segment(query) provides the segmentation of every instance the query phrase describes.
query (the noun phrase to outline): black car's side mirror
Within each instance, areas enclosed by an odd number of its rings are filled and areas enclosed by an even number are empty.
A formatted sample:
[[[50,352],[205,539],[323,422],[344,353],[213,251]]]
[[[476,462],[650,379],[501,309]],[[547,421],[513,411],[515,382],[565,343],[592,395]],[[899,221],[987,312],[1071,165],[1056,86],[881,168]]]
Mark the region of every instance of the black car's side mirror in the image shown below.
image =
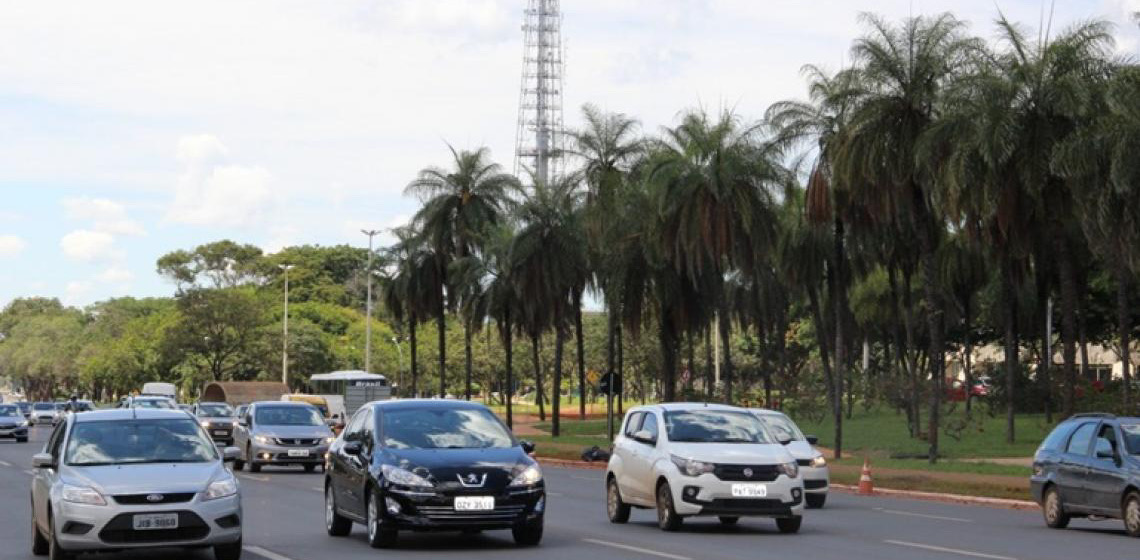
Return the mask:
[[[818,436],[812,435],[809,435],[805,436],[806,441],[811,445],[817,445],[819,440]]]
[[[528,440],[520,440],[519,442],[520,446],[525,453],[529,455],[534,453],[536,449],[536,444]]]
[[[362,450],[362,446],[360,442],[356,441],[349,441],[344,443],[342,449],[345,454],[350,455],[357,456],[361,454]]]

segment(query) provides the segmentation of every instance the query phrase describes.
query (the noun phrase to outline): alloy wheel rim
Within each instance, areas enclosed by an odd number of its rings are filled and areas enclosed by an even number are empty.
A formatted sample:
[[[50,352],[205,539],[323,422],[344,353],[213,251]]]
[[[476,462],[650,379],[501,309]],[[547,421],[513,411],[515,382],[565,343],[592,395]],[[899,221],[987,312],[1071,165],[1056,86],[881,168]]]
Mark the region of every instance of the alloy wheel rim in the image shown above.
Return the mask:
[[[374,498],[369,500],[368,513],[368,530],[370,538],[374,540],[376,535],[378,522],[377,499]]]
[[[333,520],[334,508],[333,499],[331,489],[326,488],[326,527],[331,528],[333,524]]]
[[[1130,532],[1140,532],[1140,502],[1136,499],[1130,499],[1126,507],[1126,519]]]
[[[611,518],[616,516],[617,505],[616,501],[616,487],[612,482],[609,486],[608,498],[607,502],[608,508],[608,513],[610,514]]]
[[[1047,502],[1048,502],[1048,506],[1046,509],[1046,513],[1048,518],[1051,522],[1055,521],[1059,516],[1059,501],[1056,492],[1050,492]]]
[[[658,508],[658,515],[661,522],[667,522],[669,518],[668,504],[667,503],[668,497],[666,491],[659,491]]]

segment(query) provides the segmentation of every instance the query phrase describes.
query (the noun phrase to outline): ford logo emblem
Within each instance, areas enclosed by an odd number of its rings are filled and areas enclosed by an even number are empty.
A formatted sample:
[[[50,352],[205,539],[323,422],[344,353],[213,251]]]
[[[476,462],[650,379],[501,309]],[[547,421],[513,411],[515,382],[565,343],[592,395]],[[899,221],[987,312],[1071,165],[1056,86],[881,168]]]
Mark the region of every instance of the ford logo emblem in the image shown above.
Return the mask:
[[[160,502],[164,500],[164,496],[161,494],[150,494],[146,496],[146,501],[153,503]]]
[[[747,478],[751,478],[754,474],[752,469],[750,468],[747,468],[743,469],[743,475]]]

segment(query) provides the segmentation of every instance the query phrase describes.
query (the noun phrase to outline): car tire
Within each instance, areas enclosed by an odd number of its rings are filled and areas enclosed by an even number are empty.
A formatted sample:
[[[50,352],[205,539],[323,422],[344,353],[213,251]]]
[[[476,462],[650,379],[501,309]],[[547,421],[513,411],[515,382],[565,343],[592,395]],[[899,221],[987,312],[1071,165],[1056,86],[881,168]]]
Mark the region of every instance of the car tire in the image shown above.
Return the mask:
[[[805,494],[806,507],[810,509],[820,509],[824,507],[827,498],[827,494]]]
[[[1131,491],[1124,497],[1122,508],[1122,516],[1127,534],[1132,537],[1140,537],[1140,494],[1135,491]]]
[[[48,538],[49,545],[48,556],[49,560],[70,560],[74,557],[60,547],[56,534],[53,518],[49,512],[48,523],[48,529],[49,533]]]
[[[607,484],[607,512],[610,523],[621,524],[628,522],[631,512],[631,506],[627,504],[622,500],[619,488],[615,478],[611,478]]]
[[[36,523],[34,513],[33,513],[31,522],[32,544],[31,550],[33,555],[38,556],[46,556],[49,551],[49,544],[47,540],[43,535]]]
[[[780,532],[786,534],[793,534],[798,532],[802,524],[802,516],[796,515],[789,517],[776,519],[777,526]]]
[[[249,466],[249,471],[252,473],[258,473],[261,471],[262,465],[258,463],[250,461]]]
[[[19,437],[21,438],[16,438],[16,442],[19,443],[26,443],[28,442],[28,438],[26,437]]]
[[[1056,529],[1063,529],[1069,525],[1070,517],[1065,511],[1060,495],[1055,486],[1049,486],[1046,490],[1044,495],[1042,509],[1045,522],[1048,527]]]
[[[382,498],[378,491],[373,489],[368,495],[367,504],[367,520],[366,524],[368,531],[368,541],[370,546],[375,549],[380,548],[389,548],[395,545],[398,537],[398,532],[394,529],[383,526],[380,505]]]
[[[215,545],[213,549],[215,560],[240,560],[243,551],[242,540],[239,536],[239,539],[233,543],[221,545]]]
[[[721,524],[728,525],[737,525],[740,519],[738,516],[719,516],[718,519]]]
[[[351,520],[337,513],[335,501],[335,496],[330,484],[326,484],[325,492],[326,522],[326,529],[329,536],[342,537],[349,535],[352,525]]]
[[[316,466],[318,465],[312,464],[307,464],[303,466],[305,472],[307,473],[311,473],[315,472]]]
[[[657,510],[658,524],[660,529],[671,532],[679,530],[684,520],[676,512],[674,505],[671,489],[667,482],[663,482],[657,489]]]
[[[524,524],[518,525],[512,528],[512,535],[516,544],[520,546],[536,546],[541,542],[543,534],[543,522],[540,521],[535,523]]]

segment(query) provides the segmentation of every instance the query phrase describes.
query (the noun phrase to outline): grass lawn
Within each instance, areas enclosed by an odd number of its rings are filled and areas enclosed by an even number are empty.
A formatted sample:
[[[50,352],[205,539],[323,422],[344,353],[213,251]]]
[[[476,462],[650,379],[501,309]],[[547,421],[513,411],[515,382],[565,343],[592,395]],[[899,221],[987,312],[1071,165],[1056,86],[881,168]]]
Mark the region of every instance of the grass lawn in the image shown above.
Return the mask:
[[[585,435],[591,435],[600,436],[605,440],[606,432],[606,422],[604,419],[600,420],[587,420],[583,421],[566,419],[561,420],[561,426],[562,435],[568,436]],[[550,432],[552,424],[548,421],[534,424],[534,427],[543,431]],[[614,420],[615,426],[615,432],[620,428],[621,418],[616,416]]]

